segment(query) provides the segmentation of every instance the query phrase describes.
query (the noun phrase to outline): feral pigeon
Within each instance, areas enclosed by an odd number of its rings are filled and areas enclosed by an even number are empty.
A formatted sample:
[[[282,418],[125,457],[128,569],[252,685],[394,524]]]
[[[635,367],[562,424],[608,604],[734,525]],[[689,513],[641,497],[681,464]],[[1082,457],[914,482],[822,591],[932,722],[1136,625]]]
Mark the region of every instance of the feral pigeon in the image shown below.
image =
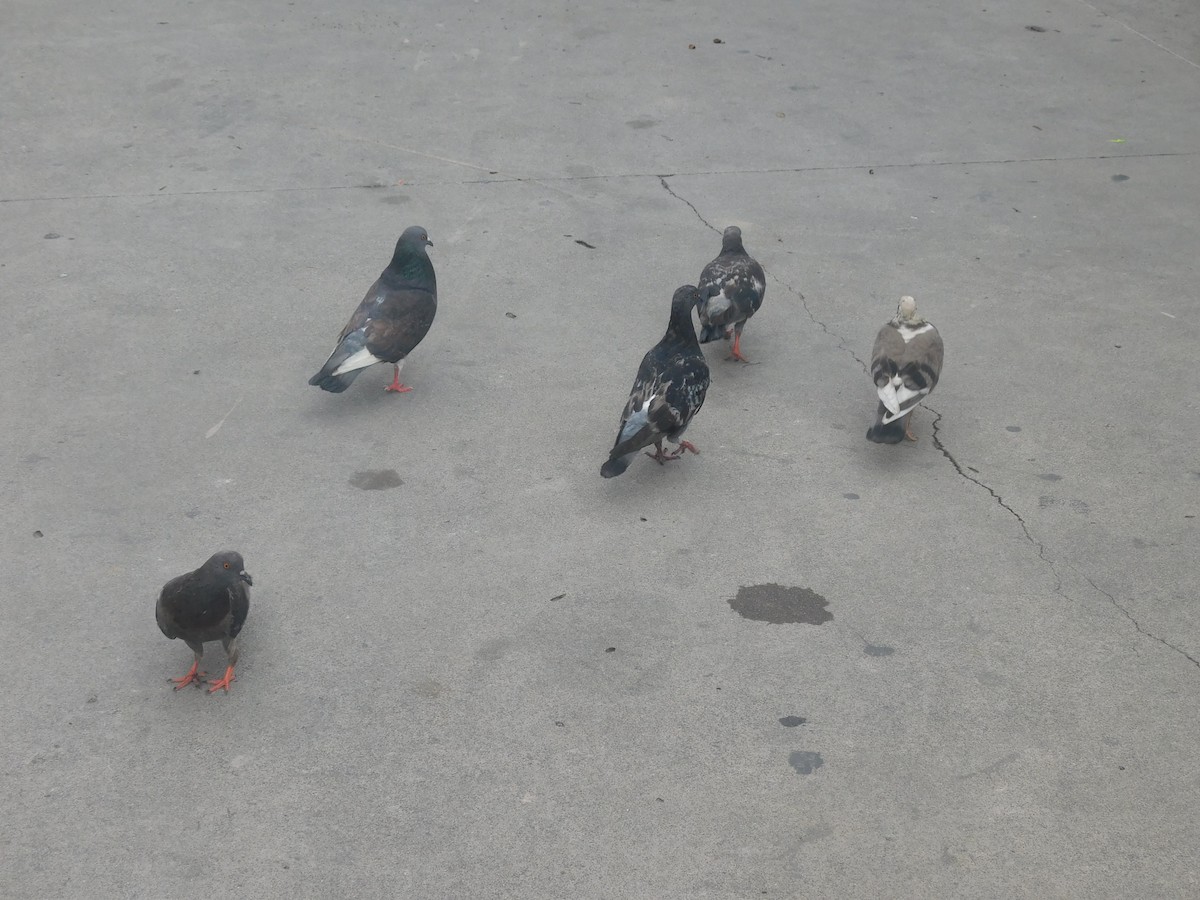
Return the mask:
[[[721,254],[703,268],[698,284],[703,300],[699,308],[699,316],[702,327],[699,339],[702,344],[722,338],[733,338],[732,352],[729,358],[744,362],[749,362],[740,352],[740,337],[746,321],[758,311],[765,296],[765,275],[761,265],[746,252],[742,243],[741,230],[736,226],[728,226],[723,233]]]
[[[602,477],[609,478],[623,473],[638,450],[654,444],[657,453],[646,454],[661,464],[679,458],[685,450],[697,454],[696,446],[681,438],[688,424],[703,404],[710,379],[709,370],[698,342],[692,319],[692,310],[701,299],[696,287],[686,284],[674,292],[667,331],[661,341],[645,354],[621,419],[618,435],[607,462],[601,468]],[[664,438],[679,445],[673,453],[663,452]]]
[[[918,315],[914,298],[905,295],[900,301],[896,316],[880,329],[872,351],[871,374],[880,399],[876,421],[868,430],[866,438],[877,443],[898,443],[905,437],[912,442],[917,440],[911,428],[911,413],[921,401],[937,384],[943,362],[943,342],[936,328]]]
[[[228,663],[224,677],[211,685],[210,694],[222,688],[227,692],[235,679],[234,670],[238,657],[237,638],[246,620],[249,609],[249,586],[254,582],[245,569],[242,556],[238,552],[224,551],[214,555],[195,571],[172,579],[162,589],[156,608],[157,622],[164,635],[171,639],[182,638],[194,653],[194,665],[183,677],[172,680],[176,691],[192,682],[198,687],[206,673],[198,671],[205,641],[221,640],[228,657]]]
[[[344,391],[364,368],[381,362],[394,364],[394,381],[385,388],[389,391],[407,392],[412,389],[400,382],[399,375],[404,359],[419,344],[431,327],[436,311],[436,277],[425,248],[432,245],[424,228],[412,225],[399,237],[391,262],[368,291],[339,337],[337,346],[321,370],[309,380],[309,384],[336,393]]]

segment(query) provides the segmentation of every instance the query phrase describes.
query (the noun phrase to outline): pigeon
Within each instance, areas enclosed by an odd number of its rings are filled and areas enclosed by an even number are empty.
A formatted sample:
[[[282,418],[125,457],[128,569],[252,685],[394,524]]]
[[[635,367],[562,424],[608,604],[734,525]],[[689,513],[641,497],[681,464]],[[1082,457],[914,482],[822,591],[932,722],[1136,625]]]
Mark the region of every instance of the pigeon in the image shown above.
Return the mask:
[[[238,657],[237,638],[246,620],[249,609],[249,586],[254,583],[245,569],[242,556],[238,552],[224,551],[213,555],[198,569],[170,580],[162,589],[156,608],[157,623],[168,639],[182,638],[194,653],[194,664],[182,678],[170,679],[178,690],[192,682],[198,687],[207,673],[198,671],[205,641],[221,640],[228,657],[228,664],[224,677],[210,686],[210,694],[222,688],[227,692],[235,679],[234,672]]]
[[[704,267],[697,285],[704,299],[699,308],[699,316],[702,327],[699,339],[701,343],[708,343],[722,337],[729,338],[732,332],[733,344],[730,359],[749,362],[740,352],[740,337],[746,321],[760,309],[765,293],[765,275],[761,265],[746,252],[742,243],[741,229],[736,226],[728,226],[723,233],[721,254]]]
[[[601,468],[601,476],[609,478],[622,474],[638,451],[653,444],[657,452],[645,454],[661,464],[680,458],[684,450],[694,454],[699,452],[693,444],[681,439],[685,429],[703,404],[710,381],[709,369],[699,345],[692,320],[692,311],[701,299],[698,289],[689,284],[675,290],[667,330],[661,341],[644,355],[628,401],[623,411],[617,437],[608,460]],[[674,453],[663,451],[664,438],[679,445]]]
[[[384,389],[395,392],[407,392],[413,389],[401,383],[399,377],[402,362],[427,334],[435,317],[437,305],[435,272],[425,249],[432,244],[424,227],[410,226],[398,239],[391,262],[369,290],[338,338],[338,344],[321,370],[308,383],[334,393],[345,391],[363,369],[380,362],[391,363],[395,369],[393,382]]]
[[[899,443],[904,437],[913,442],[917,439],[911,428],[911,414],[921,400],[933,390],[938,381],[943,362],[943,342],[936,328],[918,315],[914,298],[905,295],[900,300],[896,316],[880,329],[872,351],[871,374],[880,399],[876,422],[867,430],[866,439],[879,443]]]

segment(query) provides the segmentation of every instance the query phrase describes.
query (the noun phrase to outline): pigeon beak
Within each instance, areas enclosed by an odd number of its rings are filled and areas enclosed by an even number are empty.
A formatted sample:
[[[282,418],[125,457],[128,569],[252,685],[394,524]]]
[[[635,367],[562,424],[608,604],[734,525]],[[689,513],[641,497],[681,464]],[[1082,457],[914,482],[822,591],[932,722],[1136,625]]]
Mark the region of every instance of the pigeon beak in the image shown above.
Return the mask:
[[[250,574],[243,570],[237,574],[245,583],[252,586],[253,582],[252,578]]]
[[[433,246],[433,242],[427,238],[426,237],[425,244],[428,246]]]

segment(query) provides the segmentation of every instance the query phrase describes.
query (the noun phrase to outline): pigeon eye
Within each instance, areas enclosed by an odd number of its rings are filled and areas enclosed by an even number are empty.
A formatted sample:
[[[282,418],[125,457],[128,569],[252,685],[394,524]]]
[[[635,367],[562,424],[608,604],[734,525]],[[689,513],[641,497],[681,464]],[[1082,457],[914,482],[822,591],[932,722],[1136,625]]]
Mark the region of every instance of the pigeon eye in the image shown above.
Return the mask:
[[[230,568],[230,564],[227,562],[223,564],[223,565],[225,569],[229,569]]]

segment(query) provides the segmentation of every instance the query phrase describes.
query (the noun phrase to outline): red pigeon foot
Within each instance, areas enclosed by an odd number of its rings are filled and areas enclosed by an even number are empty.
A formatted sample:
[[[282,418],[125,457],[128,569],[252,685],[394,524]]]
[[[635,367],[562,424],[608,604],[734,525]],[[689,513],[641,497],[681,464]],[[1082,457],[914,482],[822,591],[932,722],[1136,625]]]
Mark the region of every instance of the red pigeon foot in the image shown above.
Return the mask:
[[[205,677],[208,673],[198,671],[198,663],[197,661],[185,675],[180,678],[167,679],[175,685],[174,690],[177,691],[189,684],[194,683],[198,688],[203,682]]]
[[[227,692],[230,690],[230,685],[235,680],[234,670],[234,666],[228,666],[224,676],[221,680],[213,683],[209,690],[210,694],[222,688]]]

